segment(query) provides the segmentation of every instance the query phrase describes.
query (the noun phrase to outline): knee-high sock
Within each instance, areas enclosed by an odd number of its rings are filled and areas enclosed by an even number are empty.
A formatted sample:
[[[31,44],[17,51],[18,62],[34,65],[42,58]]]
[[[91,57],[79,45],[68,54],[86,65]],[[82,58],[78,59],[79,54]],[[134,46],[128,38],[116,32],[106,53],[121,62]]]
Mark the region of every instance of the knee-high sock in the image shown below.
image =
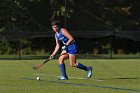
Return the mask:
[[[76,68],[82,69],[86,71],[88,70],[88,67],[83,65],[84,64],[78,63],[77,62],[77,67]]]
[[[59,64],[60,69],[62,74],[62,76],[67,77],[65,66],[65,64]]]

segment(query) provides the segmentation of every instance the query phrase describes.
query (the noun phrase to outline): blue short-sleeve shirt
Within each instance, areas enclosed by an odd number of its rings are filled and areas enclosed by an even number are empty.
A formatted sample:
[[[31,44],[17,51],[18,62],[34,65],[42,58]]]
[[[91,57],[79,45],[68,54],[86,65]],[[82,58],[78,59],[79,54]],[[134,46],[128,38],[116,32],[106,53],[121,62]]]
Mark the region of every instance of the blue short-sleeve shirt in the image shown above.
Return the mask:
[[[74,39],[69,46],[67,46],[66,52],[69,54],[77,54],[79,52],[79,48],[78,45]],[[61,41],[64,46],[68,41],[69,40],[66,36],[62,34],[62,28],[60,28],[60,31],[56,33],[56,37],[60,43]]]

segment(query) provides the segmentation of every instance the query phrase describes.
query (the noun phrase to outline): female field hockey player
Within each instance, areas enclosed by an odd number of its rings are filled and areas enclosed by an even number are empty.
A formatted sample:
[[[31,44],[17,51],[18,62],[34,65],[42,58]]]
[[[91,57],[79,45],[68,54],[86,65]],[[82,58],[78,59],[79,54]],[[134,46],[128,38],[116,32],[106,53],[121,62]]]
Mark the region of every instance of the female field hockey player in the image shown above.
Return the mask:
[[[91,78],[92,74],[92,67],[89,67],[84,65],[80,63],[76,63],[76,54],[78,53],[79,49],[77,44],[73,37],[71,35],[66,28],[61,28],[60,23],[59,21],[55,20],[54,19],[51,23],[52,28],[55,33],[55,35],[56,45],[54,50],[50,57],[50,58],[54,58],[54,57],[57,53],[59,51],[60,45],[60,41],[63,45],[61,55],[58,60],[60,69],[62,74],[63,75],[59,77],[58,80],[67,80],[68,78],[67,74],[66,73],[65,64],[64,62],[68,57],[70,62],[71,67],[74,67],[85,70],[87,73],[87,77],[90,78]]]

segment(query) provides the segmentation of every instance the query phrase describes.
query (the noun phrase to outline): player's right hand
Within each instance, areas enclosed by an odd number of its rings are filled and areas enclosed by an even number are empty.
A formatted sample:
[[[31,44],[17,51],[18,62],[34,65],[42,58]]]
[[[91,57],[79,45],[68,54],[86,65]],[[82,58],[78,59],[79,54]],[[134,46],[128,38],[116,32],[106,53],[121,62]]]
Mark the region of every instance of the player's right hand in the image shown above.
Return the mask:
[[[54,55],[52,55],[48,58],[51,59],[55,58],[54,57]]]

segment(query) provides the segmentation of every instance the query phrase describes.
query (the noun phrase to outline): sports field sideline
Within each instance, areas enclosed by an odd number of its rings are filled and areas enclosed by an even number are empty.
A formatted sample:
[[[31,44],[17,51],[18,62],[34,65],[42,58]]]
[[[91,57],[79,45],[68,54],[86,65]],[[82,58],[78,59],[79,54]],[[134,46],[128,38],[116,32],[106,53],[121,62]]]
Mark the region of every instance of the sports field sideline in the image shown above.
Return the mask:
[[[93,67],[93,75],[91,79],[87,79],[87,77],[86,72],[73,68],[72,70],[67,60],[66,64],[67,70],[68,77],[69,75],[69,80],[55,80],[58,78],[56,77],[60,75],[58,64],[56,59],[51,61],[43,66],[41,69],[37,70],[32,70],[32,64],[37,64],[43,62],[43,60],[42,59],[34,60],[8,60],[4,59],[6,60],[0,60],[0,92],[3,93],[75,93],[126,93],[140,93],[140,67],[139,69],[140,63],[140,59],[88,59],[78,59],[77,62],[80,62]],[[39,77],[42,79],[38,81],[37,82],[36,77],[40,76]]]

